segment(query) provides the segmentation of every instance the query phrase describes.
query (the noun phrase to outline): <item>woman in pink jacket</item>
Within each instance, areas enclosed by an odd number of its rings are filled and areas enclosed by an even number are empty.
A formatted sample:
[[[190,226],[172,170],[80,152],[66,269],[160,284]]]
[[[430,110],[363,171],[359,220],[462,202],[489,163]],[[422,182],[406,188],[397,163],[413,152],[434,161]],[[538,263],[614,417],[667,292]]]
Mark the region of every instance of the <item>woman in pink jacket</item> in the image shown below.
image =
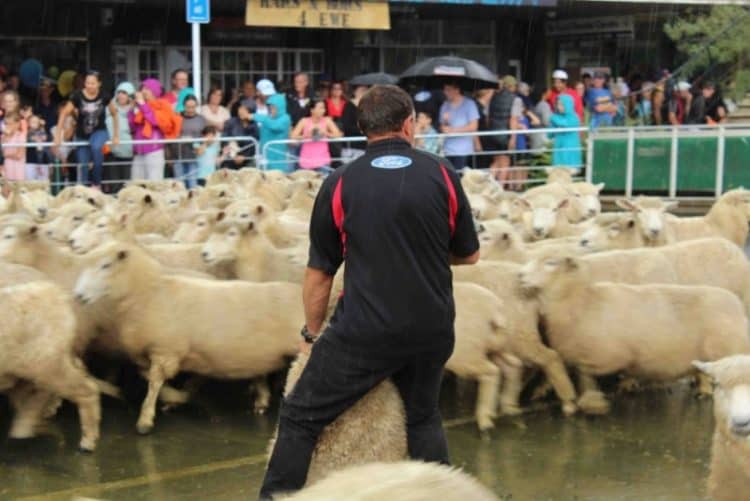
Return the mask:
[[[147,79],[142,82],[140,91],[135,93],[135,106],[128,114],[128,120],[134,140],[158,140],[164,138],[164,132],[159,128],[155,106],[158,98],[162,97],[162,88],[160,82],[155,79]],[[135,144],[133,149],[134,155],[131,176],[132,180],[162,180],[164,176],[164,168],[165,164],[164,147],[162,143],[151,143],[147,144]]]

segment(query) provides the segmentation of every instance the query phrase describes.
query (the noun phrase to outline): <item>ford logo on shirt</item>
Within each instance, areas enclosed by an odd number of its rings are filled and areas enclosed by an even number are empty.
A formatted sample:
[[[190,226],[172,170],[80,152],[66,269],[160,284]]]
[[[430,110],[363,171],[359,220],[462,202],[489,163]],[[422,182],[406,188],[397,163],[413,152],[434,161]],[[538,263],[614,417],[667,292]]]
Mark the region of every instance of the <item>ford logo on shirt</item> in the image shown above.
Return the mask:
[[[407,167],[412,164],[412,160],[408,157],[396,155],[388,155],[384,156],[378,157],[372,160],[371,164],[373,167],[387,169],[399,169]]]

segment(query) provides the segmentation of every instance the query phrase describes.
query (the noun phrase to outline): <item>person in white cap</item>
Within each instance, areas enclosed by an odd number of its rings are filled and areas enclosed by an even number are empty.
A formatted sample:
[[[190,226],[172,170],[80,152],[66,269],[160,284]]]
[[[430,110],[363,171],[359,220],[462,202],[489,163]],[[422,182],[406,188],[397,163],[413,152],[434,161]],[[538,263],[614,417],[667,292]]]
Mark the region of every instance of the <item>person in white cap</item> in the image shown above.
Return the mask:
[[[268,115],[268,109],[266,105],[266,102],[269,97],[277,93],[273,82],[267,79],[262,79],[257,82],[256,87],[257,92],[256,97],[256,108],[255,115]]]
[[[584,110],[583,101],[580,95],[572,88],[568,86],[569,77],[567,72],[561,69],[556,69],[552,75],[553,85],[548,94],[548,101],[552,109],[556,109],[556,104],[558,96],[563,93],[570,95],[573,99],[576,114],[579,116],[580,123],[584,124]]]
[[[684,123],[687,113],[690,108],[692,100],[691,85],[685,81],[679,81],[674,88],[668,106],[668,120],[671,125],[680,125]]]

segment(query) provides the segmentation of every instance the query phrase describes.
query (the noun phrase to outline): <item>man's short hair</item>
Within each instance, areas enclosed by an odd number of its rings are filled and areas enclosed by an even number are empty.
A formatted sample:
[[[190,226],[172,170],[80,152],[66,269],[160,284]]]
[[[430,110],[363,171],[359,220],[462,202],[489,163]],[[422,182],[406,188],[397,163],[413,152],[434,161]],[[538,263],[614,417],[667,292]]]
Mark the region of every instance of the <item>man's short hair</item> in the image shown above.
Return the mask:
[[[414,107],[411,97],[402,89],[393,85],[376,85],[366,92],[360,100],[357,112],[358,123],[361,130],[368,137],[400,131],[405,120],[414,113]]]
[[[173,79],[180,73],[185,73],[189,78],[189,74],[187,70],[183,68],[178,68],[172,71],[170,79],[172,80]]]

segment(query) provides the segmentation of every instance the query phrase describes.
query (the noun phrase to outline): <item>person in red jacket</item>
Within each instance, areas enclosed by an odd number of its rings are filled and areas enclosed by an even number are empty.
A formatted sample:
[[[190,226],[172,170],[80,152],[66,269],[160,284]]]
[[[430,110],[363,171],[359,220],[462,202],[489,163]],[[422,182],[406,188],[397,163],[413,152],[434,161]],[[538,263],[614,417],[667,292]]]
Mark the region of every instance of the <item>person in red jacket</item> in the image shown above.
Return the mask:
[[[575,111],[579,118],[580,123],[584,124],[584,107],[582,98],[574,89],[568,86],[568,75],[566,71],[559,69],[554,71],[552,76],[553,82],[553,87],[548,94],[548,102],[553,110],[556,109],[556,104],[558,96],[563,93],[570,95],[573,99]]]

